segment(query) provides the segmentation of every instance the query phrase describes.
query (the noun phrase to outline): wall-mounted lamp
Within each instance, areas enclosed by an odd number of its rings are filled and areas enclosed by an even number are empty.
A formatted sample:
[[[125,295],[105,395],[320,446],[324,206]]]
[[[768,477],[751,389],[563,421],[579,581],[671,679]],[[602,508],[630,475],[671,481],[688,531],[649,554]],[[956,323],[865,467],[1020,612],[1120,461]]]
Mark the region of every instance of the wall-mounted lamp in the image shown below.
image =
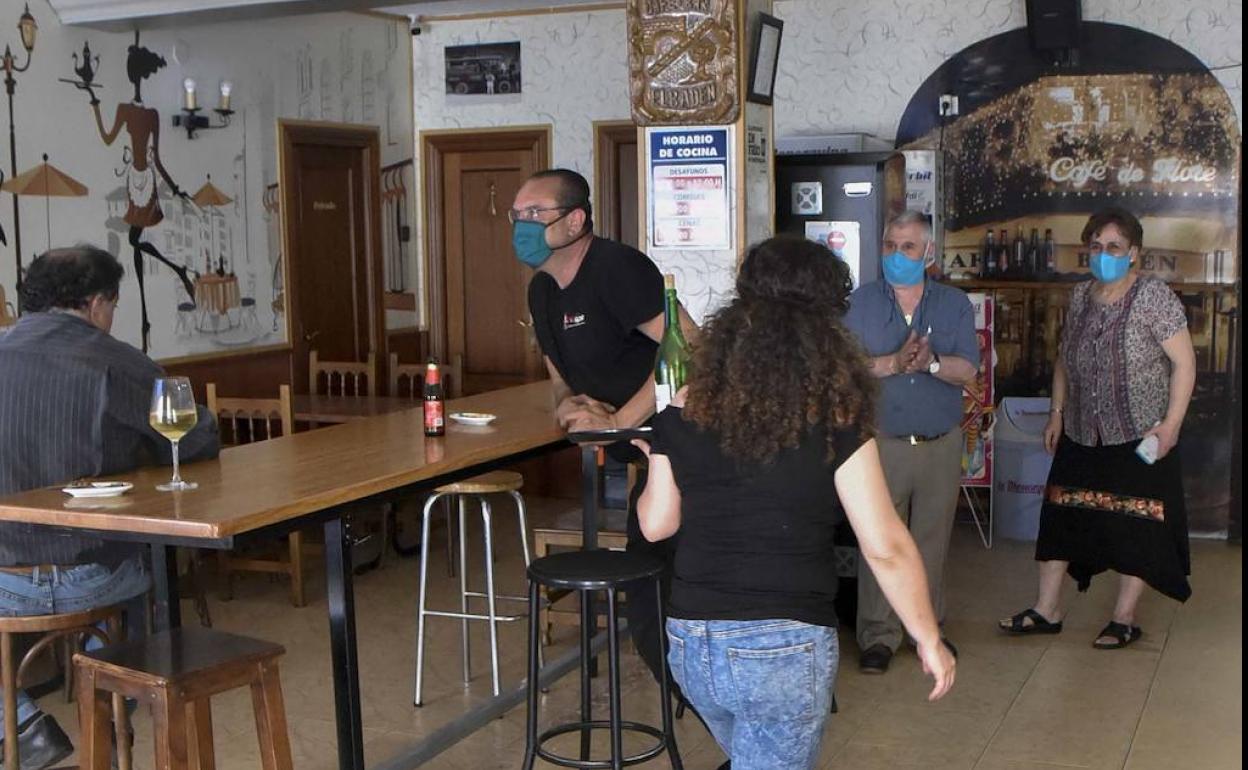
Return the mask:
[[[230,119],[234,112],[231,107],[232,82],[225,80],[220,82],[218,106],[212,110],[220,119],[219,123],[213,125],[209,116],[199,114],[200,110],[197,99],[197,84],[193,78],[188,77],[183,81],[184,95],[181,113],[173,116],[173,126],[185,128],[189,139],[193,139],[197,131],[225,128],[230,125]]]

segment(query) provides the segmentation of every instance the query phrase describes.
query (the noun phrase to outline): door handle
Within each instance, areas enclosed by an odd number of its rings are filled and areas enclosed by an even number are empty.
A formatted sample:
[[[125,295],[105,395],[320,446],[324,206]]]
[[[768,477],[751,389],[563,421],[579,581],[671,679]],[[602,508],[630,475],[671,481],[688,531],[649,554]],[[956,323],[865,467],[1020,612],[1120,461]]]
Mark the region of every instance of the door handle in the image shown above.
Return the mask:
[[[321,330],[315,330],[310,332],[305,332],[303,336],[304,341],[308,343],[312,342],[313,340],[321,334]]]
[[[537,349],[537,341],[534,324],[532,320],[517,319],[516,323],[526,331],[526,339],[531,352]]]

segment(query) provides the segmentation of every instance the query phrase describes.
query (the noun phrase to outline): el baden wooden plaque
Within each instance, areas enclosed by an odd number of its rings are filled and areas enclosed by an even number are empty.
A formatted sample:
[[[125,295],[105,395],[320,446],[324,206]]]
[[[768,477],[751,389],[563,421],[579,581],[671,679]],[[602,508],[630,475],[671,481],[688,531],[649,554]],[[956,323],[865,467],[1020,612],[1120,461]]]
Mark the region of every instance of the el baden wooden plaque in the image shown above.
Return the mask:
[[[628,28],[631,108],[634,122],[639,125],[712,125],[734,123],[739,111],[738,23],[737,0],[628,0]]]

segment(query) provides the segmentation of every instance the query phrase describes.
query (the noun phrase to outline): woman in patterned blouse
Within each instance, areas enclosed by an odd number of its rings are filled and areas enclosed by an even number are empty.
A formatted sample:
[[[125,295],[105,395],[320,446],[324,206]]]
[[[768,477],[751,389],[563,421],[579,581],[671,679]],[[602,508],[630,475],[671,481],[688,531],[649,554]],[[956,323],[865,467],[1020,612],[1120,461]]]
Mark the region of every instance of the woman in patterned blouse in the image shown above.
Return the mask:
[[[1195,356],[1181,301],[1163,281],[1137,272],[1143,232],[1137,217],[1115,206],[1092,215],[1082,233],[1095,279],[1073,289],[1058,361],[1054,368],[1050,417],[1044,435],[1045,449],[1055,455],[1043,506],[1035,559],[1040,562],[1039,594],[1034,606],[1000,622],[1001,629],[1016,634],[1061,632],[1061,590],[1066,572],[1086,591],[1092,576],[1107,569],[1120,573],[1120,585],[1112,619],[1092,644],[1099,649],[1117,649],[1138,640],[1143,633],[1135,621],[1135,609],[1146,585],[1183,602],[1190,596],[1188,535],[1177,442],[1195,382]],[[1144,438],[1156,436],[1156,462],[1150,465],[1136,451]]]

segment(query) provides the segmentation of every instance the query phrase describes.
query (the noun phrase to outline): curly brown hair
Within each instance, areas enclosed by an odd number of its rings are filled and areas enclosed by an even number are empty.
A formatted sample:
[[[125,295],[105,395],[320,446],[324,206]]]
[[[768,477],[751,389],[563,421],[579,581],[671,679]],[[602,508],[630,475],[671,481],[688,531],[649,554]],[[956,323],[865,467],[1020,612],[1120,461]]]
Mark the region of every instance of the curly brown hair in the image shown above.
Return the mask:
[[[793,236],[778,236],[750,247],[736,281],[737,296],[707,323],[696,346],[684,414],[700,428],[719,433],[723,453],[740,461],[768,463],[784,448],[796,448],[810,429],[822,426],[828,430],[828,462],[834,459],[833,429],[855,427],[864,440],[873,435],[875,382],[862,346],[842,322],[852,285],[849,267],[821,244]]]

